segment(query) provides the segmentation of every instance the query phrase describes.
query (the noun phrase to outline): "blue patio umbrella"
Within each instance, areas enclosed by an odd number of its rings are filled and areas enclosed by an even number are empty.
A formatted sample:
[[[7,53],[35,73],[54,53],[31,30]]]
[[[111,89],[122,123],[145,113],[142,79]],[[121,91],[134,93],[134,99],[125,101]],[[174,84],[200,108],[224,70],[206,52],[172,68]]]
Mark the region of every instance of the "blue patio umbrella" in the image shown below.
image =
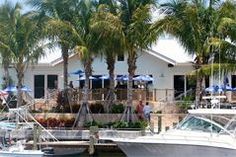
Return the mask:
[[[24,85],[21,89],[21,91],[28,92],[32,92],[32,91],[29,87],[25,86]]]
[[[217,84],[215,87],[215,92],[216,92],[220,93],[224,91],[225,90],[221,87],[223,86],[218,86]]]
[[[68,74],[76,75],[79,75],[80,76],[84,74],[84,71],[80,70],[75,71]]]
[[[204,91],[212,93],[215,92],[215,86],[211,86],[204,89],[206,90]]]
[[[111,78],[108,76],[110,75],[101,75],[103,76],[99,77],[99,79],[103,79],[103,80]]]
[[[227,84],[228,85],[222,85],[221,88],[225,91],[232,91],[234,89],[232,87]]]
[[[121,81],[128,81],[129,79],[130,78],[126,75],[124,75],[117,77],[116,80]]]
[[[2,91],[9,92],[16,92],[17,90],[16,86],[11,85],[7,87]]]
[[[104,88],[104,80],[108,80],[110,78],[109,75],[102,75],[102,76],[98,78],[101,79],[102,79],[102,88]]]
[[[219,86],[217,85],[213,85],[205,89],[206,92],[215,93],[219,92],[219,93],[224,91],[224,89],[223,85]],[[228,86],[226,90],[229,89]]]
[[[85,80],[85,75],[81,76],[83,77],[78,77],[80,78],[76,80],[78,81],[83,80]],[[90,77],[89,75],[89,80],[93,80],[98,78],[91,76]]]
[[[5,91],[1,90],[0,90],[0,96],[4,96],[9,94]]]
[[[154,80],[151,76],[147,75],[140,75],[134,78],[133,79],[133,80],[138,81],[153,81]]]

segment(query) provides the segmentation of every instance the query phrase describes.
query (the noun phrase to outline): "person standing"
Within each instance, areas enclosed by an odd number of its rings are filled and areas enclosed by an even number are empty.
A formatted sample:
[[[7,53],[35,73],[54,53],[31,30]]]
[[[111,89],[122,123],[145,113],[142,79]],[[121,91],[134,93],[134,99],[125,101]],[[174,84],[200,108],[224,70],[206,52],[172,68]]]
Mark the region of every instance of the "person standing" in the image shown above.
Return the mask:
[[[143,101],[139,101],[139,103],[136,107],[136,112],[138,115],[138,117],[141,121],[144,117],[143,114],[143,110],[144,106],[142,102]]]
[[[146,102],[146,104],[143,109],[144,116],[146,120],[148,120],[149,123],[150,121],[150,114],[152,111],[151,107],[150,107],[148,102]]]
[[[69,86],[70,88],[74,88],[73,81],[70,81]]]

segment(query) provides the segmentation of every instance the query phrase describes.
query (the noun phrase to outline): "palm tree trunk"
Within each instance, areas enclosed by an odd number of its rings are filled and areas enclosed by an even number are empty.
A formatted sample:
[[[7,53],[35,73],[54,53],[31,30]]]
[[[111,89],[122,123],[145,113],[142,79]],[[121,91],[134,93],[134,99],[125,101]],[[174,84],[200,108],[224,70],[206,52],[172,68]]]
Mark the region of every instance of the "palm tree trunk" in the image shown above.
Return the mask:
[[[86,121],[92,121],[93,119],[90,113],[88,101],[89,101],[89,76],[91,76],[92,72],[92,58],[88,58],[84,63],[85,75],[85,84],[83,90],[83,98],[82,103],[80,107],[79,112],[78,112],[75,120],[74,127],[77,126],[81,127],[82,126],[83,126]]]
[[[132,106],[133,96],[133,78],[135,74],[135,71],[137,67],[136,66],[136,52],[133,51],[132,53],[129,53],[128,60],[128,69],[129,77],[127,91],[128,89],[127,94],[127,102],[128,106]]]
[[[69,104],[68,91],[68,57],[69,59],[68,51],[68,47],[66,45],[62,45],[62,50],[63,66],[63,76],[64,80],[63,85],[64,90],[63,95],[65,96],[63,96],[65,101],[63,102],[65,103],[64,106],[65,108],[65,105],[69,105],[71,112],[72,110],[72,108],[70,102]]]
[[[133,50],[129,53],[128,58],[128,66],[129,78],[127,88],[127,105],[125,110],[121,119],[127,121],[127,122],[131,122],[133,120],[132,117],[132,111],[131,113],[132,109],[133,95],[133,77],[135,73],[136,67],[136,52]]]
[[[89,75],[88,69],[85,69],[85,79],[84,92],[83,99],[83,103],[88,104],[89,96],[89,86],[90,82],[89,78],[90,74]]]
[[[206,87],[206,77],[204,76],[203,75],[202,80],[201,91],[203,91]]]
[[[201,98],[202,86],[202,77],[199,76],[199,74],[195,75],[197,76],[196,81],[196,88],[195,103],[195,107],[199,107]]]
[[[84,89],[83,102],[86,104],[88,104],[89,96],[89,86],[90,82],[89,78],[92,74],[92,58],[88,58],[85,62],[84,64],[85,74],[85,82]]]
[[[109,92],[108,107],[108,111],[110,111],[112,103],[113,104],[114,104],[115,94],[114,76],[115,62],[115,57],[113,56],[108,56],[107,58],[107,62],[108,68],[107,68],[109,71],[109,90],[108,94]]]
[[[8,70],[9,64],[3,64],[4,72],[4,87],[2,88],[6,88],[9,84],[10,86],[10,81],[9,68]]]
[[[20,62],[17,66],[17,70],[16,68],[18,81],[17,86],[17,107],[19,107],[23,105],[23,101],[22,94],[23,94],[21,90],[21,89],[23,85],[24,71],[24,67],[23,62],[21,65]]]
[[[68,57],[69,59],[68,51],[68,47],[64,45],[62,45],[62,51],[63,65],[63,70],[64,84],[64,89],[67,89],[68,85]]]

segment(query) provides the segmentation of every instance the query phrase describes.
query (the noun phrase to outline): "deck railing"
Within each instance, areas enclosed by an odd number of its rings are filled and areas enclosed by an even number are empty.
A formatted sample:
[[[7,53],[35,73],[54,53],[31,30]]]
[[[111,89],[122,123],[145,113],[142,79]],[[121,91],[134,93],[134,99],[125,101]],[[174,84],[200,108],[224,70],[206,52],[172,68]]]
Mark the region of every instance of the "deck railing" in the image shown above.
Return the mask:
[[[168,101],[172,101],[175,99],[174,96],[174,90],[172,89],[133,89],[133,100],[155,101],[160,101],[164,102]],[[90,89],[89,92],[89,100],[92,101],[106,101],[108,98],[110,93],[108,89],[102,88],[100,89]],[[72,101],[77,102],[81,101],[83,96],[83,89],[78,89],[80,88],[76,89],[71,89],[68,95],[68,97],[72,98]],[[115,89],[115,100],[122,101],[126,101],[127,99],[127,89]],[[50,98],[56,98],[55,94],[59,92],[58,91],[54,91],[50,90],[49,92],[48,90],[48,95],[50,95]]]

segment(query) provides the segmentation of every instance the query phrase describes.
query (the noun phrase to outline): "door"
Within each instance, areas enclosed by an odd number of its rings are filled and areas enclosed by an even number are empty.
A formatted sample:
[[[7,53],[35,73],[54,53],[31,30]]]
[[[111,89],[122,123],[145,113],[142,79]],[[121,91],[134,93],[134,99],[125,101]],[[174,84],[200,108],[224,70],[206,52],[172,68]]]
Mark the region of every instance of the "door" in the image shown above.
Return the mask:
[[[34,78],[34,98],[43,98],[45,93],[44,89],[45,77],[44,75],[35,75]]]
[[[175,97],[178,97],[179,95],[184,93],[184,75],[175,75],[174,78],[174,83]]]

